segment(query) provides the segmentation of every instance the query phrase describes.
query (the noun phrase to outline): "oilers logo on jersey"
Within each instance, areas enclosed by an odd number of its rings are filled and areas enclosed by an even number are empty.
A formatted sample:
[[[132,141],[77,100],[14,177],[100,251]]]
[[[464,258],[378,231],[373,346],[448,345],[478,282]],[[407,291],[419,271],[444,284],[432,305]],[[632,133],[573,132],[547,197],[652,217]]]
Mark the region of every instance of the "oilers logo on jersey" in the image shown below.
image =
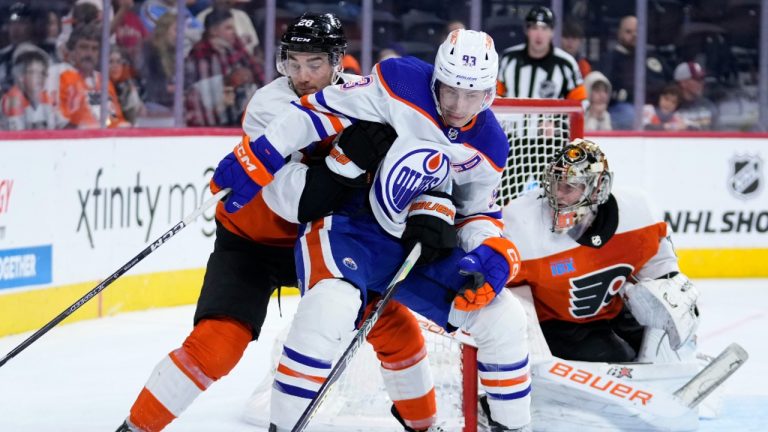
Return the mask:
[[[443,183],[448,177],[450,169],[448,158],[439,150],[421,148],[407,153],[394,163],[388,173],[384,182],[384,195],[389,207],[399,213],[406,210],[414,198],[426,191],[434,189]]]

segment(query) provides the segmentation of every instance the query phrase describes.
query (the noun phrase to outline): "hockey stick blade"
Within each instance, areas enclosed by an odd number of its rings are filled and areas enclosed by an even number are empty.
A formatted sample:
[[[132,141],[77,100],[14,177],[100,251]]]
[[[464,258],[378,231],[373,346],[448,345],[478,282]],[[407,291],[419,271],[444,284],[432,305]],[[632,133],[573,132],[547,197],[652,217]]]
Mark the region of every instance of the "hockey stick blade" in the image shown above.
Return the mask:
[[[732,343],[703,369],[684,385],[674,392],[674,396],[680,400],[683,404],[691,408],[694,408],[701,402],[746,362],[749,356],[745,349],[736,343]]]
[[[195,210],[150,244],[144,249],[121,267],[53,319],[38,330],[20,344],[13,349],[0,360],[0,367],[17,355],[53,328],[102,291],[108,286],[149,255],[176,234],[224,197],[231,190],[227,188],[219,191]]]
[[[364,342],[386,306],[394,295],[399,285],[407,276],[421,254],[421,243],[416,244],[405,259],[395,276],[386,288],[381,298],[374,307],[369,316],[362,324],[350,343],[333,368],[313,399],[304,411],[291,432],[300,432],[304,431],[315,414],[328,395],[332,387],[351,362],[360,347]]]

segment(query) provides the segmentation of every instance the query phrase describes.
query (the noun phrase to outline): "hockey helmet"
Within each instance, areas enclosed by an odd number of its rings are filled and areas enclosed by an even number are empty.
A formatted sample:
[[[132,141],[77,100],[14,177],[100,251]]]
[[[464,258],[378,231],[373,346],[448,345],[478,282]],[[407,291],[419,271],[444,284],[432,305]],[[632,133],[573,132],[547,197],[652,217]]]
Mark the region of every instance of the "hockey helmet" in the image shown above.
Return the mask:
[[[554,15],[552,11],[548,7],[539,5],[531,8],[525,18],[526,26],[541,25],[545,25],[551,28],[554,28]]]
[[[483,32],[463,29],[459,29],[451,32],[438,49],[435,61],[431,85],[438,111],[440,111],[438,96],[438,86],[442,84],[465,90],[483,90],[487,93],[480,111],[484,110],[490,107],[495,96],[498,67],[498,57],[492,37]]]
[[[545,194],[553,213],[553,222],[552,231],[563,232],[575,226],[589,213],[595,211],[597,206],[606,202],[610,194],[612,182],[612,174],[609,170],[608,162],[602,150],[592,141],[580,139],[575,139],[558,152],[546,167],[543,182]]]
[[[291,23],[281,38],[277,67],[281,74],[286,75],[282,63],[287,59],[288,51],[319,53],[328,53],[330,65],[339,68],[347,46],[346,38],[340,20],[332,13],[319,14],[305,13]]]

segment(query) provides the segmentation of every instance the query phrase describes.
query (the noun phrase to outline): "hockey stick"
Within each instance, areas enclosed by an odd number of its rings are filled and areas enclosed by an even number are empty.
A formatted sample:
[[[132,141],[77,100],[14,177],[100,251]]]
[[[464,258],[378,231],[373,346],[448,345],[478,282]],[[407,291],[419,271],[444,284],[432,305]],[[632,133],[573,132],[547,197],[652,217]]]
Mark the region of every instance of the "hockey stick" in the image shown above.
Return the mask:
[[[328,395],[330,390],[353,359],[358,350],[365,340],[386,306],[394,295],[399,285],[407,276],[421,254],[421,244],[417,242],[400,267],[395,276],[386,288],[381,298],[374,307],[369,316],[362,324],[360,328],[323,383],[315,396],[302,414],[291,432],[299,432],[304,431],[313,416]]]
[[[219,191],[190,214],[153,242],[120,268],[83,296],[73,304],[13,349],[0,360],[0,367],[18,354],[57,325],[98,294],[158,248],[185,227],[190,224],[205,211],[224,197],[231,190],[227,188]]]

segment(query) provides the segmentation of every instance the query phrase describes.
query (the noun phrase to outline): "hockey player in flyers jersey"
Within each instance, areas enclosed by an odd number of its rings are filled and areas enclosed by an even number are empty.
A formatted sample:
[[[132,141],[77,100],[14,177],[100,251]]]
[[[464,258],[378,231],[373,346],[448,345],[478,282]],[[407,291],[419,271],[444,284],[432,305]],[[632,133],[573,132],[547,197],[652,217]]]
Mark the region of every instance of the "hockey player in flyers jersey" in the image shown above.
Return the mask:
[[[320,158],[328,153],[328,148],[318,143],[304,155],[295,155],[272,185],[236,214],[225,211],[221,202],[216,209],[217,228],[214,249],[207,264],[206,272],[194,319],[194,328],[179,348],[171,352],[160,361],[134,403],[125,422],[118,431],[160,431],[177,417],[208,387],[231,371],[238,362],[249,342],[258,338],[272,291],[281,286],[297,286],[293,249],[298,232],[297,223],[323,215],[341,200],[348,191],[349,187],[336,181]],[[340,73],[340,61],[346,48],[346,40],[339,20],[331,14],[305,14],[293,22],[282,37],[278,70],[284,75],[256,92],[249,103],[243,121],[243,131],[249,135],[260,135],[268,123],[281,112],[289,109],[291,101],[335,83],[342,83],[358,77]],[[283,199],[280,206],[270,207],[265,203],[272,195],[280,195]],[[366,132],[377,128],[371,124],[354,136],[365,140]],[[394,315],[412,316],[406,311],[397,310]],[[312,157],[319,158],[321,164],[310,164]],[[322,201],[313,198],[319,195],[326,197]],[[302,156],[308,164],[300,163]]]
[[[500,211],[493,198],[510,148],[505,135],[489,109],[495,93],[498,59],[491,37],[481,32],[459,30],[452,32],[438,50],[434,67],[414,58],[389,59],[376,65],[372,74],[355,83],[329,87],[313,95],[303,97],[295,108],[271,122],[262,137],[239,146],[219,164],[211,187],[235,187],[227,205],[234,210],[248,202],[283,166],[284,157],[301,146],[325,137],[358,120],[380,121],[391,125],[399,134],[377,171],[369,193],[361,194],[332,215],[303,226],[296,254],[300,284],[305,293],[287,337],[273,387],[271,413],[274,431],[290,430],[328,374],[342,335],[353,330],[369,291],[381,293],[403,259],[411,242],[422,241],[426,266],[416,267],[400,288],[395,299],[442,326],[460,327],[470,332],[478,343],[479,376],[489,396],[488,402],[495,430],[516,430],[529,424],[530,385],[524,315],[520,304],[502,287],[520,269],[515,246],[501,236]],[[425,363],[425,353],[417,353],[406,365],[382,363],[388,390],[392,398],[419,400],[432,385],[412,378]],[[357,178],[370,168],[369,154],[345,149],[342,137],[327,159],[330,168],[344,177]],[[434,420],[426,418],[408,427],[419,430]]]
[[[629,191],[611,191],[612,176],[605,155],[594,142],[577,139],[562,149],[546,169],[543,189],[531,191],[508,204],[503,211],[506,236],[518,246],[523,262],[522,269],[510,285],[530,284],[542,330],[552,354],[565,359],[592,361],[627,362],[637,359],[646,325],[665,330],[670,348],[677,350],[691,338],[698,325],[696,302],[698,291],[681,272],[668,235],[666,223],[652,214],[644,197]],[[679,304],[676,308],[664,302]]]
[[[653,213],[643,195],[629,190],[612,190],[612,175],[605,155],[593,141],[577,139],[567,145],[556,154],[544,172],[542,188],[532,190],[512,201],[503,209],[504,235],[517,245],[522,261],[522,269],[509,284],[513,292],[530,289],[541,331],[530,331],[534,366],[550,354],[560,359],[607,363],[646,362],[644,372],[634,371],[636,379],[654,381],[660,369],[647,363],[660,363],[668,383],[679,373],[683,383],[701,368],[695,357],[695,333],[699,322],[697,306],[698,290],[680,270],[668,234],[667,224]],[[538,391],[534,401],[535,424],[546,423],[550,430],[558,430],[558,414],[569,426],[591,408],[588,392],[568,410],[568,403],[559,402],[556,410],[541,407],[551,394],[562,390],[547,388],[546,373],[542,373],[543,379],[534,374],[533,381]],[[638,427],[625,413],[608,422],[616,428]],[[596,414],[598,418],[614,415],[622,411],[607,409]],[[624,365],[624,372],[631,378],[632,365]]]

